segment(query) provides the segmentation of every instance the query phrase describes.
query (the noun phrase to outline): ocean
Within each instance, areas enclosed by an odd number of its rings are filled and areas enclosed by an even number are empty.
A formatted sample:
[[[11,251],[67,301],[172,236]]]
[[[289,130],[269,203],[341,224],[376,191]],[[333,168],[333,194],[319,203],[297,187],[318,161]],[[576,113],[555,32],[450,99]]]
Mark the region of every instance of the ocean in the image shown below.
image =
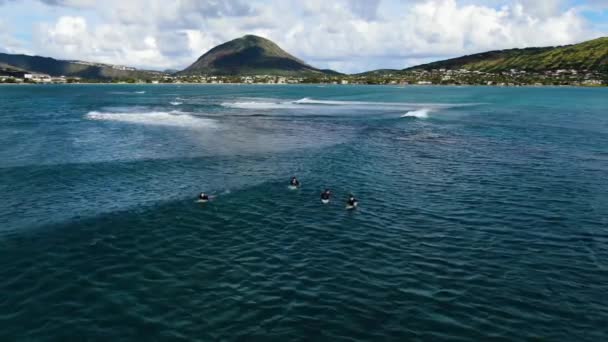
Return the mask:
[[[538,88],[288,85],[28,85],[0,87],[0,341],[443,341],[531,340],[550,341],[608,341],[608,88]],[[350,192],[360,201],[357,210],[345,210],[345,201]],[[332,201],[324,206],[318,198],[324,188],[332,189]],[[288,190],[290,177],[297,176],[302,185],[298,190]],[[214,197],[205,204],[195,202],[200,191]]]

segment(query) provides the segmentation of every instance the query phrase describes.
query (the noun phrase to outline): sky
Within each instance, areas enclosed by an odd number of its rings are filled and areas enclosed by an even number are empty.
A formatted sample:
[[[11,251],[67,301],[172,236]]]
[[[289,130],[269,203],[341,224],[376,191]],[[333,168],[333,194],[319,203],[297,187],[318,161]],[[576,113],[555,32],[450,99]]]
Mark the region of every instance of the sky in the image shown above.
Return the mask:
[[[314,66],[352,73],[382,68],[401,68],[457,56],[498,49],[571,44],[608,35],[608,0],[311,0],[8,0],[0,0],[0,52],[29,54],[65,59],[74,59],[131,66],[154,70],[183,69],[212,47],[245,34],[255,34],[270,39],[287,51]]]

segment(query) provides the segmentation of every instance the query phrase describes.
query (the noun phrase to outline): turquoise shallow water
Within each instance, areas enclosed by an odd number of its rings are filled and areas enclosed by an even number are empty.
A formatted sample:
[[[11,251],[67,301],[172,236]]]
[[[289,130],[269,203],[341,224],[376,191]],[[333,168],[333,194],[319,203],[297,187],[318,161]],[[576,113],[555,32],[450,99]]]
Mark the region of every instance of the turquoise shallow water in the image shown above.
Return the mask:
[[[548,88],[316,86],[187,86],[68,85],[64,86],[0,86],[0,314],[0,341],[306,340],[353,341],[386,340],[508,340],[603,341],[608,337],[608,89]],[[344,198],[350,191],[361,200],[357,211],[344,211]],[[323,187],[330,187],[336,196],[328,206],[317,199]],[[193,201],[200,190],[217,196],[204,206]],[[286,184],[296,174],[304,186],[298,191],[288,191]]]

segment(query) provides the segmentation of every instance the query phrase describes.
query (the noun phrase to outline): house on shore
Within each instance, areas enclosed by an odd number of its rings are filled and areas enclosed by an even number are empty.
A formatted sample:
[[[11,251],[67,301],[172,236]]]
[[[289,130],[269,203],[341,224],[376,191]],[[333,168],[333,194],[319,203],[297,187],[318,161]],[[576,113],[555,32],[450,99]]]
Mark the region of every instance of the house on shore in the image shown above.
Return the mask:
[[[51,76],[47,74],[39,73],[24,73],[23,78],[25,80],[37,83],[51,83],[53,80]]]

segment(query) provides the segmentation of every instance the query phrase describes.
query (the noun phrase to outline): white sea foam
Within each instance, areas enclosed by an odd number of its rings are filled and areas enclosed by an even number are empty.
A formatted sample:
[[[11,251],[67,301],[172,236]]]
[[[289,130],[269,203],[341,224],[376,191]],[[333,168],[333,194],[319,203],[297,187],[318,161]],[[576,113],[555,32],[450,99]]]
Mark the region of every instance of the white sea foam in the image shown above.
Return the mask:
[[[313,99],[306,97],[292,102],[297,104],[312,105],[320,105],[343,106],[376,106],[380,105],[385,106],[407,106],[418,105],[414,103],[392,102],[378,102],[356,101],[334,100],[323,100]]]
[[[376,102],[356,101],[334,100],[319,100],[306,97],[298,100],[292,101],[271,100],[265,99],[262,101],[255,101],[255,100],[239,102],[225,102],[220,105],[231,108],[263,110],[266,109],[304,109],[313,107],[320,108],[327,106],[341,107],[369,109],[389,110],[398,108],[403,109],[429,109],[452,108],[479,105],[479,103],[425,103],[403,102]]]
[[[139,94],[143,94],[147,92],[145,91],[110,91],[109,94],[120,95],[126,95]]]
[[[365,107],[369,106],[385,108],[391,107],[422,108],[453,108],[480,105],[483,103],[427,103],[405,102],[385,102],[363,101],[328,100],[318,100],[305,97],[299,100],[294,101],[292,102],[297,104],[318,105],[348,106],[360,106]]]
[[[344,105],[355,104],[359,104],[362,102],[348,101],[340,101],[320,100],[316,100],[308,98],[303,98],[292,102],[297,104],[301,104],[322,105]]]
[[[374,102],[354,101],[332,100],[321,100],[313,99],[306,97],[292,102],[297,104],[312,105],[322,105],[345,106],[365,106],[382,104],[383,105],[399,105],[402,103],[394,103]]]
[[[217,122],[211,119],[198,117],[185,113],[177,111],[165,112],[103,112],[93,111],[86,114],[86,118],[91,120],[112,121],[122,122],[135,124],[154,125],[163,126],[182,127],[198,129],[203,128],[217,128]]]
[[[220,105],[231,108],[246,109],[254,109],[258,110],[269,109],[290,109],[301,108],[301,106],[292,102],[279,102],[257,101],[248,101],[244,102],[225,102]]]
[[[356,105],[365,104],[361,102],[345,101],[313,100],[309,98],[304,98],[294,101],[285,101],[277,100],[275,101],[266,99],[262,101],[249,101],[225,102],[220,105],[231,108],[264,110],[262,109],[305,109],[313,107],[319,107],[332,105],[335,106]]]
[[[407,117],[411,117],[423,119],[428,118],[429,114],[431,111],[431,109],[427,108],[423,108],[421,109],[410,111],[406,113],[401,116],[403,118]]]
[[[174,106],[177,106],[183,104],[183,102],[177,101],[171,101],[170,104]]]

